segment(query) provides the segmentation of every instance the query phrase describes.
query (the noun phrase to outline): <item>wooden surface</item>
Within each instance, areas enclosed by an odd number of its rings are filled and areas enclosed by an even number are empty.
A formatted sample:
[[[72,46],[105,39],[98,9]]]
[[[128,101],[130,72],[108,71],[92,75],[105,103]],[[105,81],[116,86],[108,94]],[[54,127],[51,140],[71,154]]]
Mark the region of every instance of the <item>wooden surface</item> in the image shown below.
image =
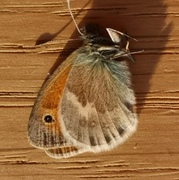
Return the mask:
[[[137,100],[137,109],[139,121],[138,129],[134,135],[126,142],[112,151],[97,154],[87,153],[71,158],[58,160],[50,158],[41,150],[36,149],[29,144],[27,138],[27,123],[35,99],[39,90],[49,71],[53,71],[61,61],[65,59],[73,50],[79,47],[77,39],[79,35],[76,31],[74,25],[71,21],[66,5],[65,0],[0,0],[0,112],[0,179],[4,180],[19,179],[53,180],[60,179],[66,180],[71,179],[111,179],[134,180],[179,180],[179,52],[179,7],[178,0],[152,0],[148,1],[140,0],[110,0],[110,1],[98,0],[92,1],[82,0],[71,1],[72,10],[76,16],[75,18],[80,27],[89,22],[99,23],[102,29],[109,27],[125,32],[131,36],[137,38],[139,42],[131,42],[131,48],[133,51],[144,49],[143,53],[135,55],[135,63],[129,62],[133,82]]]

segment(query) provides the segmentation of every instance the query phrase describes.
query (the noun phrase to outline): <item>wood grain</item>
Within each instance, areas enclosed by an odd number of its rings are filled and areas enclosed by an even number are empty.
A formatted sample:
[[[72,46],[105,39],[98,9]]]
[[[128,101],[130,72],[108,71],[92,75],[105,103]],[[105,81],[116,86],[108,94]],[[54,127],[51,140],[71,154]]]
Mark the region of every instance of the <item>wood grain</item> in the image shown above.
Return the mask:
[[[53,159],[47,156],[43,151],[31,147],[27,140],[27,123],[34,101],[41,86],[46,77],[48,72],[52,72],[57,66],[63,60],[74,50],[79,47],[78,34],[75,29],[66,6],[65,0],[55,0],[51,1],[43,0],[0,0],[0,64],[0,121],[0,179],[4,180],[19,179],[35,179],[39,180],[52,179],[106,179],[139,180],[179,180],[179,82],[178,78],[179,74],[179,18],[179,5],[177,0],[152,0],[148,1],[138,0],[130,0],[126,1],[112,0],[105,2],[101,0],[92,1],[82,0],[72,1],[71,5],[76,20],[81,28],[86,22],[92,22],[100,24],[101,28],[109,27],[125,32],[131,36],[137,38],[139,42],[131,42],[131,49],[134,51],[145,49],[143,53],[135,55],[135,63],[129,62],[133,82],[137,100],[137,109],[139,120],[139,124],[137,132],[126,142],[112,151],[95,154],[91,153],[86,153],[72,158],[59,160]]]

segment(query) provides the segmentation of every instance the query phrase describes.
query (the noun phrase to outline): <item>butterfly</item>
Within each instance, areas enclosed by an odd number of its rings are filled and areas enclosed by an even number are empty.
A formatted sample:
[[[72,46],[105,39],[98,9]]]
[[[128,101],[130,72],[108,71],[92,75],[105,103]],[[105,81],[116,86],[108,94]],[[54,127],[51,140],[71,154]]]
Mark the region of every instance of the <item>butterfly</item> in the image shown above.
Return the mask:
[[[133,90],[131,88],[130,74],[125,61],[115,60],[126,57],[131,58],[129,50],[122,47],[121,40],[125,35],[108,27],[107,30],[111,39],[101,37],[96,34],[87,33],[91,27],[85,27],[86,35],[83,36],[84,41],[84,45],[75,51],[64,61],[44,84],[41,89],[38,96],[32,111],[28,125],[28,134],[31,144],[38,148],[45,149],[46,153],[53,157],[60,158],[73,156],[85,152],[99,152],[105,150],[109,150],[125,141],[136,129],[137,123],[137,116],[133,109],[135,102],[135,98]]]
[[[64,158],[74,156],[86,152],[98,152],[110,150],[122,143],[136,130],[137,124],[137,116],[134,110],[135,100],[134,92],[131,87],[130,73],[125,60],[126,58],[133,59],[129,50],[129,36],[116,30],[110,28],[106,28],[110,38],[106,38],[100,35],[96,26],[90,24],[85,27],[81,33],[84,44],[76,50],[63,62],[59,66],[46,82],[42,86],[32,110],[28,124],[28,138],[30,143],[36,147],[44,150],[50,156],[56,158]]]

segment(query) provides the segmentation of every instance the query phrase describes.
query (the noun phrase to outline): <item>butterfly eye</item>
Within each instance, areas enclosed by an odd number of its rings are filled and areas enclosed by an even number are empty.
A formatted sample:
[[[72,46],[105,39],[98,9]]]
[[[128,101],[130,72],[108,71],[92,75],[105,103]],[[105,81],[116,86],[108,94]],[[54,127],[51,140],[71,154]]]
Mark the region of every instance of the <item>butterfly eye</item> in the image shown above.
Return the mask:
[[[51,115],[47,115],[44,117],[44,121],[47,123],[50,123],[54,121]]]

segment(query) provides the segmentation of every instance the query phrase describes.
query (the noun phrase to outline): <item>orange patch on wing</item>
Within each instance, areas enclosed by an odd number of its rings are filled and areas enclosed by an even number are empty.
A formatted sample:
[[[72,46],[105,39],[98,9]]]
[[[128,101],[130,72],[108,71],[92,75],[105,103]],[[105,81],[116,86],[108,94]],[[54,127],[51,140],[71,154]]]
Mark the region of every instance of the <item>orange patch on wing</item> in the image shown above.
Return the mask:
[[[43,121],[44,124],[48,131],[57,136],[62,136],[59,120],[58,113],[58,108],[63,91],[68,77],[70,71],[72,67],[72,62],[75,55],[73,52],[55,71],[50,77],[43,85],[39,93],[38,102],[38,108],[37,113],[39,116],[40,117],[39,120]],[[51,115],[53,118],[53,122],[49,123],[45,122],[43,118],[47,115]]]
[[[41,102],[43,104],[41,104],[43,108],[52,109],[57,109],[59,104],[60,99],[62,95],[63,90],[66,83],[67,78],[70,71],[71,67],[68,66],[68,67],[63,70],[63,72],[59,72],[58,76],[57,74],[54,80],[52,81],[51,82],[48,86],[43,94],[43,98]]]
[[[56,79],[52,81],[54,82],[51,82],[43,95],[44,96],[41,102],[41,108],[45,110],[45,111],[49,111],[49,115],[50,113],[54,118],[54,122],[49,125],[47,122],[47,126],[53,130],[51,131],[57,134],[61,134],[60,125],[58,121],[58,117],[57,116],[58,112],[58,108],[60,100],[60,99],[62,95],[63,90],[66,83],[67,78],[70,71],[71,67],[69,67],[65,69],[63,73],[61,72],[54,78]]]

